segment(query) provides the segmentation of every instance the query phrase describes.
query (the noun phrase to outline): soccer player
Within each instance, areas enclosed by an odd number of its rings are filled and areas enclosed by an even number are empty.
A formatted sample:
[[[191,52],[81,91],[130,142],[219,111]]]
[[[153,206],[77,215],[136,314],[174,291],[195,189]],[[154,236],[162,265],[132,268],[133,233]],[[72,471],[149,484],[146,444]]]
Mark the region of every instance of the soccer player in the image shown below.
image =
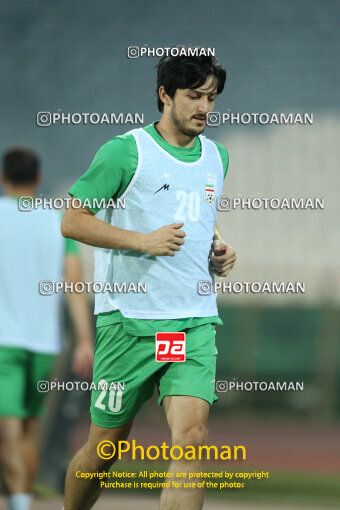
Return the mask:
[[[123,284],[145,282],[148,291],[139,293],[104,292],[96,296],[95,312],[98,316],[93,382],[124,383],[123,390],[93,390],[91,408],[92,423],[88,441],[72,460],[67,473],[64,506],[65,510],[89,510],[100,495],[98,479],[76,479],[76,471],[89,472],[106,471],[113,460],[104,460],[97,455],[97,445],[105,439],[115,443],[128,437],[134,417],[144,402],[151,397],[156,386],[171,432],[173,445],[204,445],[207,437],[207,422],[210,406],[218,398],[214,395],[216,362],[215,324],[221,324],[216,307],[216,293],[208,293],[204,284],[198,292],[198,281],[214,281],[213,273],[225,277],[235,264],[235,251],[224,242],[216,224],[217,199],[221,194],[228,166],[228,153],[222,145],[209,140],[201,134],[206,126],[208,112],[213,110],[216,97],[224,88],[227,71],[212,57],[177,56],[160,59],[157,71],[157,106],[162,115],[160,121],[114,138],[100,148],[88,170],[70,189],[70,193],[84,204],[83,208],[69,208],[63,218],[62,231],[64,236],[95,246],[95,281]],[[155,332],[186,332],[186,361],[181,363],[155,361]],[[203,489],[164,488],[159,506],[163,510],[178,509],[199,510],[203,503]],[[169,469],[173,472],[201,472],[202,461],[172,461]],[[125,207],[98,208],[99,201],[112,199],[125,199]]]
[[[6,152],[3,159],[2,182],[6,196],[0,197],[0,230],[1,246],[0,269],[0,471],[6,493],[9,510],[29,510],[32,489],[38,467],[37,438],[37,427],[46,393],[38,392],[37,381],[47,381],[51,375],[55,359],[61,350],[59,306],[61,294],[43,296],[39,292],[39,285],[41,280],[60,281],[64,272],[66,281],[80,281],[82,274],[77,244],[72,240],[65,240],[60,233],[61,214],[53,210],[39,208],[28,211],[19,210],[18,197],[26,197],[28,201],[35,196],[40,177],[39,162],[37,155],[27,148],[15,148]],[[93,363],[93,346],[89,311],[86,296],[78,294],[68,294],[70,312],[76,335],[76,346],[73,359],[73,371],[86,379],[91,376]]]

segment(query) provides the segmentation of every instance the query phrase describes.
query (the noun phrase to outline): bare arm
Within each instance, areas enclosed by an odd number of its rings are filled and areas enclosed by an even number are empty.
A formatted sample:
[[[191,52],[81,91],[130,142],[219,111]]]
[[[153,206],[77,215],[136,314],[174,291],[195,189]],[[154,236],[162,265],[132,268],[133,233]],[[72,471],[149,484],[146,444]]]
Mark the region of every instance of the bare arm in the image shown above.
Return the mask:
[[[179,229],[183,226],[183,223],[175,223],[164,226],[152,232],[147,234],[118,228],[94,217],[94,213],[85,207],[79,208],[70,207],[66,212],[62,220],[61,231],[63,236],[72,238],[86,244],[99,247],[113,249],[122,249],[135,250],[152,255],[175,256],[175,251],[179,251],[181,246],[184,242],[185,232]]]
[[[93,345],[89,306],[87,298],[84,293],[79,293],[71,292],[66,294],[71,319],[75,330],[76,340],[76,345],[73,357],[72,365],[72,369],[76,374],[85,379],[89,378],[92,374],[93,356]],[[65,257],[65,281],[70,282],[78,282],[83,281],[83,276],[80,259],[77,255],[67,254]]]

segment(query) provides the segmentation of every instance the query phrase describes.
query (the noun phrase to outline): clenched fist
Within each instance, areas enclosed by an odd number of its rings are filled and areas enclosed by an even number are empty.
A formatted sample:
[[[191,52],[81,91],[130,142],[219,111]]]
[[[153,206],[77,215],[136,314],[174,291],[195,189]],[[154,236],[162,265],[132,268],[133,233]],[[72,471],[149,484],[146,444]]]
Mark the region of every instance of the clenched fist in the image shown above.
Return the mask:
[[[210,263],[210,267],[214,274],[222,277],[226,277],[233,267],[237,259],[235,250],[224,242],[220,240],[213,241],[209,257]]]
[[[175,256],[175,252],[180,250],[184,243],[185,231],[180,230],[184,223],[174,223],[162,227],[148,234],[144,234],[142,244],[142,252],[156,256]]]

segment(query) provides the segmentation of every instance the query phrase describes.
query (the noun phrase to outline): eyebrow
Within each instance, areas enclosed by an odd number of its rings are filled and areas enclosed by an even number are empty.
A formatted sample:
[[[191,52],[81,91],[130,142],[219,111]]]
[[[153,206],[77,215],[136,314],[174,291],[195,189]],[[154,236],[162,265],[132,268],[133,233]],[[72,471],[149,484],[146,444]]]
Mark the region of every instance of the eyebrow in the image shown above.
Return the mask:
[[[202,91],[205,89],[202,90],[196,89],[187,89],[191,92],[194,92],[202,94],[210,95],[217,94],[217,89],[214,89],[214,90],[210,92],[206,92]]]

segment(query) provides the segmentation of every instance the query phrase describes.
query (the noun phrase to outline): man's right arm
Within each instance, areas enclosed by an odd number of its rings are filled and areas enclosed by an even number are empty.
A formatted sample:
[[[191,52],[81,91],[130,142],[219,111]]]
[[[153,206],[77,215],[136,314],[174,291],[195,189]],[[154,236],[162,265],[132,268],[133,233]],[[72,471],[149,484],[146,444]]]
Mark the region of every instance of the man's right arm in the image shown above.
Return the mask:
[[[184,242],[185,232],[180,230],[184,223],[175,223],[164,226],[150,233],[146,234],[128,230],[121,229],[96,218],[95,219],[94,213],[87,208],[70,207],[65,213],[62,221],[61,230],[63,236],[72,238],[82,243],[98,247],[121,250],[135,250],[157,256],[174,256],[176,251],[180,251],[180,247]]]
[[[70,206],[64,215],[62,222],[61,230],[64,237],[72,238],[86,244],[98,247],[121,250],[134,250],[153,255],[174,256],[184,242],[185,233],[180,230],[184,223],[176,223],[162,227],[155,231],[147,234],[121,229],[96,218],[95,214],[100,210],[93,205],[88,208],[84,206],[79,209],[79,202],[102,200],[107,201],[111,198],[118,198],[127,188],[135,172],[138,161],[138,153],[134,137],[128,134],[114,138],[102,146],[97,152],[89,169],[76,182],[70,190],[70,194],[77,199],[77,207]]]

